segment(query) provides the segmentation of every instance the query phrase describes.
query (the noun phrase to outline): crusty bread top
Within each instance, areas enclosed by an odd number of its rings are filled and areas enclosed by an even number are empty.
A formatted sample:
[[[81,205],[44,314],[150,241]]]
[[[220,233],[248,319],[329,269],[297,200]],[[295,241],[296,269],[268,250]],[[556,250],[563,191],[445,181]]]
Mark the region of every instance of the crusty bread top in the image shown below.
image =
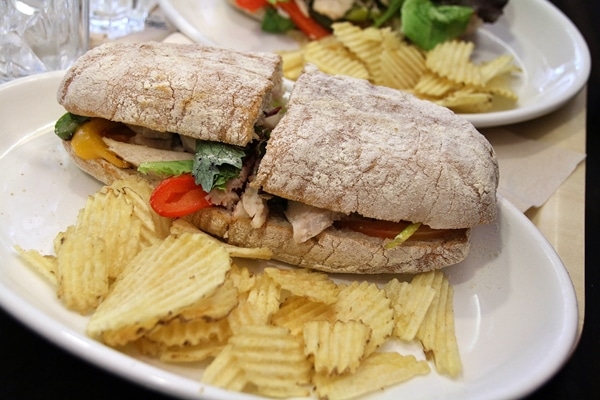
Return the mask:
[[[57,100],[66,110],[79,115],[98,117],[146,127],[158,131],[169,131],[201,139],[225,142],[244,146],[254,138],[254,124],[263,117],[262,110],[270,105],[272,96],[280,96],[282,91],[281,57],[274,54],[241,52],[196,44],[109,42],[85,53],[66,74],[57,92]]]
[[[498,166],[492,146],[470,123],[447,109],[396,90],[372,85],[366,81],[345,77],[327,75],[308,65],[295,84],[291,94],[287,112],[272,132],[265,155],[260,165],[255,185],[272,194],[318,207],[346,213],[356,212],[361,215],[382,220],[421,222],[435,228],[465,228],[492,221],[496,215],[496,192],[498,181]]]

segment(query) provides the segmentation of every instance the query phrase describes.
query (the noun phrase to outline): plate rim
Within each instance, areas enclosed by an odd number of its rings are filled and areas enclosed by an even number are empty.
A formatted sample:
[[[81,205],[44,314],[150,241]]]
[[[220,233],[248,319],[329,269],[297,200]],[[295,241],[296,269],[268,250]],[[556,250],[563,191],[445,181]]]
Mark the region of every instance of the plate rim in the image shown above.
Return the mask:
[[[95,341],[60,322],[20,297],[0,279],[0,306],[25,325],[59,347],[112,373],[122,376],[139,385],[152,388],[160,392],[181,397],[189,397],[190,380],[174,373],[146,363]],[[563,297],[564,308],[571,311],[563,314],[561,320],[565,326],[561,332],[560,349],[553,349],[555,354],[552,360],[560,360],[542,374],[538,373],[529,388],[511,387],[510,392],[501,395],[525,395],[536,389],[560,369],[577,345],[576,337],[579,313],[574,287],[567,271],[558,254],[550,243],[528,218],[507,200],[499,196],[498,207],[509,212],[510,216],[533,232],[534,238],[551,262],[557,284],[569,296]],[[40,81],[52,80],[58,83],[64,74],[62,70],[19,79],[0,86],[0,94],[6,90],[33,85]],[[227,398],[251,398],[243,394],[234,394],[195,381],[194,388],[202,388],[203,394],[208,396],[226,393]],[[131,365],[134,364],[137,371],[143,370],[153,374],[153,379],[141,378],[139,373],[133,373]],[[167,377],[169,381],[165,383],[159,380],[163,377]],[[49,331],[47,326],[53,326],[56,328]],[[4,267],[0,266],[0,272]]]
[[[582,34],[572,21],[557,7],[552,3],[546,0],[519,0],[519,2],[528,2],[550,13],[555,17],[562,21],[565,35],[581,55],[581,61],[576,78],[571,86],[559,96],[553,96],[547,101],[540,101],[529,105],[525,108],[517,108],[506,110],[483,113],[458,113],[479,129],[504,126],[532,120],[551,113],[564,105],[581,91],[588,81],[591,73],[591,56],[589,48]],[[192,40],[215,46],[221,45],[209,38],[183,15],[179,11],[175,5],[179,0],[158,0],[161,9],[167,17],[178,29]],[[510,1],[506,7],[511,7],[514,3]]]

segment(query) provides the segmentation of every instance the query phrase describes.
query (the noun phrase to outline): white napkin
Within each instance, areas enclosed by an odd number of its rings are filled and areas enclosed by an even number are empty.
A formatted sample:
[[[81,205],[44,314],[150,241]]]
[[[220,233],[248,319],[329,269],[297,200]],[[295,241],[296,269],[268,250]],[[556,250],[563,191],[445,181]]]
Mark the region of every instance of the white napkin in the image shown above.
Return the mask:
[[[505,129],[497,128],[485,131],[485,135],[495,149],[499,163],[500,177],[498,192],[523,212],[532,207],[541,207],[548,199],[570,175],[574,171],[578,164],[584,160],[587,155],[552,146],[545,143],[524,138]]]

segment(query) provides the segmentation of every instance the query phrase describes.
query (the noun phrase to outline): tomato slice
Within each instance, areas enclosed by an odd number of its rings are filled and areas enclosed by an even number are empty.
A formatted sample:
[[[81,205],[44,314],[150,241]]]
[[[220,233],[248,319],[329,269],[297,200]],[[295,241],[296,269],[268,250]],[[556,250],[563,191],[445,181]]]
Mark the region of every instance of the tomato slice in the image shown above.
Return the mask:
[[[387,221],[382,221],[366,219],[348,219],[346,220],[336,221],[335,224],[338,228],[345,228],[362,233],[366,235],[381,238],[387,238],[392,239],[400,232],[408,226],[408,223],[398,223]]]
[[[393,239],[411,223],[403,221],[399,222],[384,221],[362,218],[356,218],[337,221],[333,224],[339,229],[346,228],[373,237]],[[449,229],[434,229],[422,224],[419,228],[408,240],[414,240],[419,239],[424,240],[439,237],[449,232]]]
[[[182,175],[171,177],[164,180],[155,188],[150,198],[150,205],[160,216],[174,218],[191,214],[203,208],[213,206],[206,198],[207,194],[200,185],[196,185],[194,177],[190,174],[182,174]]]
[[[268,5],[268,0],[236,0],[236,4],[240,7],[249,11],[254,12]]]

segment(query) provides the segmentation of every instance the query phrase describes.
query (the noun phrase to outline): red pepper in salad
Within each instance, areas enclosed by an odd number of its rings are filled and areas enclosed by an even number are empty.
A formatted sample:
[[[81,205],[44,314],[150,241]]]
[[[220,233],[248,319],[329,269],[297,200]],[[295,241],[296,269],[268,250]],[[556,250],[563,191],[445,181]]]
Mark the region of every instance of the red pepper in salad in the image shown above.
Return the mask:
[[[316,40],[331,35],[330,31],[321,25],[312,18],[303,12],[294,0],[236,0],[236,4],[240,7],[245,9],[251,12],[255,12],[262,8],[270,5],[275,8],[284,11],[297,28],[303,32],[310,40]]]
[[[330,35],[331,33],[324,27],[308,16],[303,13],[294,0],[285,0],[283,1],[276,1],[274,4],[275,7],[280,9],[287,13],[290,18],[297,28],[301,30],[310,40],[317,40]]]
[[[240,7],[249,11],[254,12],[255,12],[268,5],[268,0],[236,0],[236,4]]]

